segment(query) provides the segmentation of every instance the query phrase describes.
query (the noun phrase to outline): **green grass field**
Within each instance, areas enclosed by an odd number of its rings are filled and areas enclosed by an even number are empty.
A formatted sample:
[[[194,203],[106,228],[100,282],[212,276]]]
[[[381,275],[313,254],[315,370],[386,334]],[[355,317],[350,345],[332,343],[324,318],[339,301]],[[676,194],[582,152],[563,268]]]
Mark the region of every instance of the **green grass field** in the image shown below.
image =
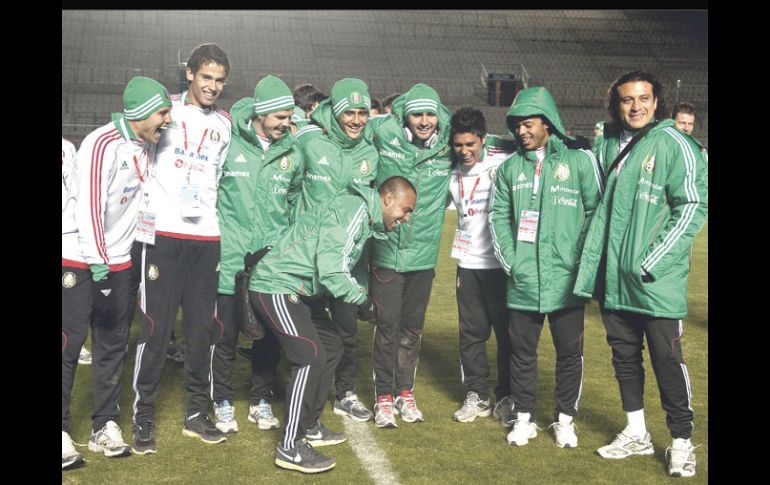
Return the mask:
[[[664,452],[670,441],[655,381],[646,353],[646,420],[655,448],[655,455],[612,461],[601,459],[594,450],[608,442],[626,425],[605,334],[595,301],[587,309],[584,342],[585,367],[583,391],[577,423],[578,449],[557,449],[548,428],[553,411],[554,353],[549,332],[544,330],[539,351],[538,436],[522,449],[505,443],[506,430],[491,418],[479,418],[473,423],[455,423],[451,417],[465,396],[460,381],[454,260],[447,256],[457,220],[454,212],[448,212],[442,240],[441,254],[426,321],[415,391],[418,403],[425,416],[425,423],[408,424],[400,421],[397,429],[376,429],[372,421],[367,424],[401,484],[494,483],[559,484],[656,484],[677,480],[692,484],[708,483],[708,231],[706,225],[695,241],[689,291],[689,314],[682,343],[692,385],[695,420],[693,443],[700,446],[697,450],[697,476],[691,479],[670,479],[665,472]],[[156,413],[157,454],[114,459],[78,447],[88,462],[84,468],[62,472],[62,484],[212,484],[291,483],[347,484],[372,483],[368,473],[348,443],[321,449],[338,461],[335,469],[315,476],[282,470],[273,464],[274,450],[280,431],[261,431],[247,420],[249,364],[240,356],[236,357],[236,413],[241,431],[221,444],[209,445],[182,435],[184,393],[181,364],[167,361]],[[91,368],[79,366],[73,394],[71,435],[77,443],[87,443],[91,425]],[[371,409],[373,398],[371,375],[372,325],[360,324],[361,357],[357,383],[357,393]],[[119,424],[127,441],[131,441],[131,380],[138,325],[133,323],[130,341],[130,352],[125,367]],[[286,367],[282,361],[274,409],[282,424]],[[343,430],[341,418],[333,414],[329,404],[321,419],[332,429]],[[487,348],[494,380],[494,337]]]

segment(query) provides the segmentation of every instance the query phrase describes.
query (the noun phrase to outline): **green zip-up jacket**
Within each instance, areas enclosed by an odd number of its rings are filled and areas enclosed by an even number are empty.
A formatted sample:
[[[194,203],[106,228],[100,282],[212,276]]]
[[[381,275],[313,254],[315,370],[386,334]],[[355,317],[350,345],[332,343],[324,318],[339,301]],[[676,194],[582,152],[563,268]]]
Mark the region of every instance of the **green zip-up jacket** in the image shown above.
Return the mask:
[[[328,291],[334,297],[342,298],[345,302],[360,305],[366,300],[367,291],[351,274],[351,270],[360,257],[365,243],[370,237],[379,238],[385,237],[385,231],[380,196],[376,191],[368,190],[353,194],[339,194],[304,213],[275,243],[272,250],[256,265],[249,284],[249,290],[272,294],[289,294],[315,296]]]
[[[308,127],[297,134],[305,162],[305,168],[300,201],[298,210],[303,212],[331,198],[338,193],[354,193],[352,186],[369,189],[376,176],[379,156],[376,148],[362,135],[355,140],[346,135],[333,116],[331,102],[331,98],[326,98],[310,115],[317,128]]]
[[[278,237],[292,221],[293,208],[299,199],[304,162],[294,136],[290,132],[263,151],[252,124],[253,98],[243,98],[234,104],[230,112],[233,120],[232,137],[229,153],[223,167],[223,173],[219,186],[217,203],[221,236],[221,254],[218,293],[234,295],[235,273],[243,268],[243,258],[246,253],[274,243]]]
[[[531,88],[519,93],[507,115],[508,130],[513,134],[515,123],[514,117],[545,116],[551,133],[546,144],[546,154],[542,164],[537,194],[533,194],[537,160],[535,151],[526,151],[520,146],[498,169],[490,216],[490,224],[495,255],[509,277],[507,288],[507,306],[512,309],[545,313],[585,304],[588,299],[573,297],[572,292],[578,270],[580,252],[592,217],[601,197],[601,175],[598,164],[591,151],[568,148],[563,139],[572,140],[565,133],[558,111],[550,95],[542,88]],[[539,218],[534,242],[519,240],[522,210],[539,212]]]
[[[624,310],[656,317],[676,319],[685,317],[687,313],[688,254],[693,240],[706,221],[708,202],[708,167],[698,146],[690,136],[676,130],[673,120],[663,120],[634,146],[628,155],[620,172],[614,169],[607,176],[605,195],[592,222],[584,247],[574,293],[579,296],[603,295],[604,307],[609,310]],[[619,144],[617,134],[605,132],[605,146],[618,148]],[[651,281],[643,283],[641,273],[642,269],[650,275]]]
[[[372,262],[374,266],[405,272],[430,269],[436,266],[445,213],[445,204],[448,193],[451,171],[449,137],[451,113],[444,105],[439,103],[438,124],[438,137],[432,147],[420,149],[408,140],[404,129],[403,115],[406,93],[393,102],[391,115],[373,117],[369,122],[372,126],[375,145],[379,151],[380,159],[376,180],[378,186],[392,176],[401,175],[413,184],[417,192],[416,206],[408,221],[389,233],[387,239],[373,241]]]

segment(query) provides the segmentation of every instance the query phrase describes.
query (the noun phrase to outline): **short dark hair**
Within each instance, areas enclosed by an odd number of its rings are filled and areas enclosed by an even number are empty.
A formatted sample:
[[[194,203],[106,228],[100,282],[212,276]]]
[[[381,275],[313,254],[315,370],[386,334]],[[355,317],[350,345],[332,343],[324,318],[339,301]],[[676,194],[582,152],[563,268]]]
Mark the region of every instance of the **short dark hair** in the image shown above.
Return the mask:
[[[397,194],[401,192],[410,190],[416,194],[416,190],[413,184],[407,178],[397,175],[395,175],[384,181],[380,186],[378,191],[380,195],[384,195],[386,192],[390,192],[394,194]]]
[[[676,119],[676,116],[680,113],[688,114],[693,116],[695,119],[696,113],[694,105],[688,102],[678,102],[674,107],[672,111],[671,119]]]
[[[451,118],[450,123],[451,128],[450,135],[450,143],[455,133],[472,133],[481,138],[487,135],[487,130],[485,118],[482,112],[476,108],[468,106],[462,106],[456,110]]]
[[[391,106],[395,99],[399,97],[402,93],[393,93],[393,94],[386,96],[382,101],[382,109],[387,108],[385,107]]]
[[[641,81],[651,83],[653,90],[653,95],[657,100],[657,106],[654,117],[659,120],[666,118],[668,111],[665,99],[663,86],[657,78],[652,74],[648,72],[640,70],[635,70],[624,74],[614,81],[607,92],[607,101],[606,108],[612,120],[612,124],[618,129],[622,128],[622,122],[619,111],[620,99],[618,91],[618,87],[629,82]]]
[[[307,97],[304,104],[297,106],[301,109],[306,112],[310,110],[316,102],[320,103],[321,102],[329,97],[325,94],[319,91],[310,93]]]
[[[230,64],[226,53],[214,43],[206,43],[198,46],[192,51],[186,63],[186,67],[194,74],[200,69],[202,65],[213,62],[217,64],[222,65],[225,69],[225,76],[229,75]]]
[[[301,109],[306,110],[305,106],[312,106],[312,103],[308,103],[308,99],[312,94],[320,92],[317,88],[310,84],[305,83],[295,86],[292,92],[295,104],[295,105]]]
[[[382,109],[382,105],[379,99],[372,97],[371,100],[371,109],[375,109],[380,110]]]

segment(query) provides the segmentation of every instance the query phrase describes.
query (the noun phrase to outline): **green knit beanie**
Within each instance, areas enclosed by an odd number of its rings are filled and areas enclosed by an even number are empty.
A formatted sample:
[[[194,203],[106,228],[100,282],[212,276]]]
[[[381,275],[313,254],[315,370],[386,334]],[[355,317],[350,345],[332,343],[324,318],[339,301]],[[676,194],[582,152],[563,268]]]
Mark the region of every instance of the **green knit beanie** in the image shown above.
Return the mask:
[[[434,89],[427,85],[422,83],[417,83],[405,94],[404,113],[405,117],[412,113],[421,113],[428,112],[437,115],[439,110],[438,106],[440,102],[439,94]]]
[[[367,85],[364,81],[354,78],[346,78],[335,82],[332,88],[331,93],[332,110],[335,118],[345,111],[352,109],[359,108],[370,110],[371,106],[371,102]]]
[[[143,120],[147,118],[156,111],[164,107],[170,107],[171,103],[168,93],[164,86],[152,79],[145,77],[138,76],[131,79],[126,85],[123,95],[124,114],[127,120]]]
[[[261,116],[278,111],[294,109],[295,105],[294,99],[291,91],[287,85],[282,80],[275,76],[269,75],[260,80],[255,87],[254,96],[254,114]]]

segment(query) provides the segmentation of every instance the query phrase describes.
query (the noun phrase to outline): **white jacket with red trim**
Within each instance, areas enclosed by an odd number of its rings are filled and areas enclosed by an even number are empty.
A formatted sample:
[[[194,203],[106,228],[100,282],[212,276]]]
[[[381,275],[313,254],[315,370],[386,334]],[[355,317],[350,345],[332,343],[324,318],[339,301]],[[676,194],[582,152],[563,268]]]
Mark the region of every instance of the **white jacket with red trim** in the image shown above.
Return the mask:
[[[73,144],[62,137],[62,254],[63,264],[72,265],[75,263],[81,263],[76,266],[86,267],[85,261],[81,253],[78,242],[78,234],[75,216],[75,209],[77,198],[76,148]]]
[[[146,177],[148,162],[154,155],[154,145],[138,140],[122,115],[114,114],[112,122],[93,131],[84,139],[77,154],[77,169],[78,197],[75,211],[80,247],[86,262],[90,264],[109,264],[112,272],[130,267],[130,256],[142,193],[140,178]]]
[[[229,114],[218,107],[200,108],[187,102],[187,91],[179,95],[172,95],[172,122],[162,135],[158,147],[158,154],[151,168],[149,184],[145,188],[150,208],[156,215],[156,234],[183,239],[219,239],[220,233],[216,205],[218,184],[231,140],[231,119]],[[197,186],[200,203],[199,217],[182,217],[182,189],[188,186]]]

